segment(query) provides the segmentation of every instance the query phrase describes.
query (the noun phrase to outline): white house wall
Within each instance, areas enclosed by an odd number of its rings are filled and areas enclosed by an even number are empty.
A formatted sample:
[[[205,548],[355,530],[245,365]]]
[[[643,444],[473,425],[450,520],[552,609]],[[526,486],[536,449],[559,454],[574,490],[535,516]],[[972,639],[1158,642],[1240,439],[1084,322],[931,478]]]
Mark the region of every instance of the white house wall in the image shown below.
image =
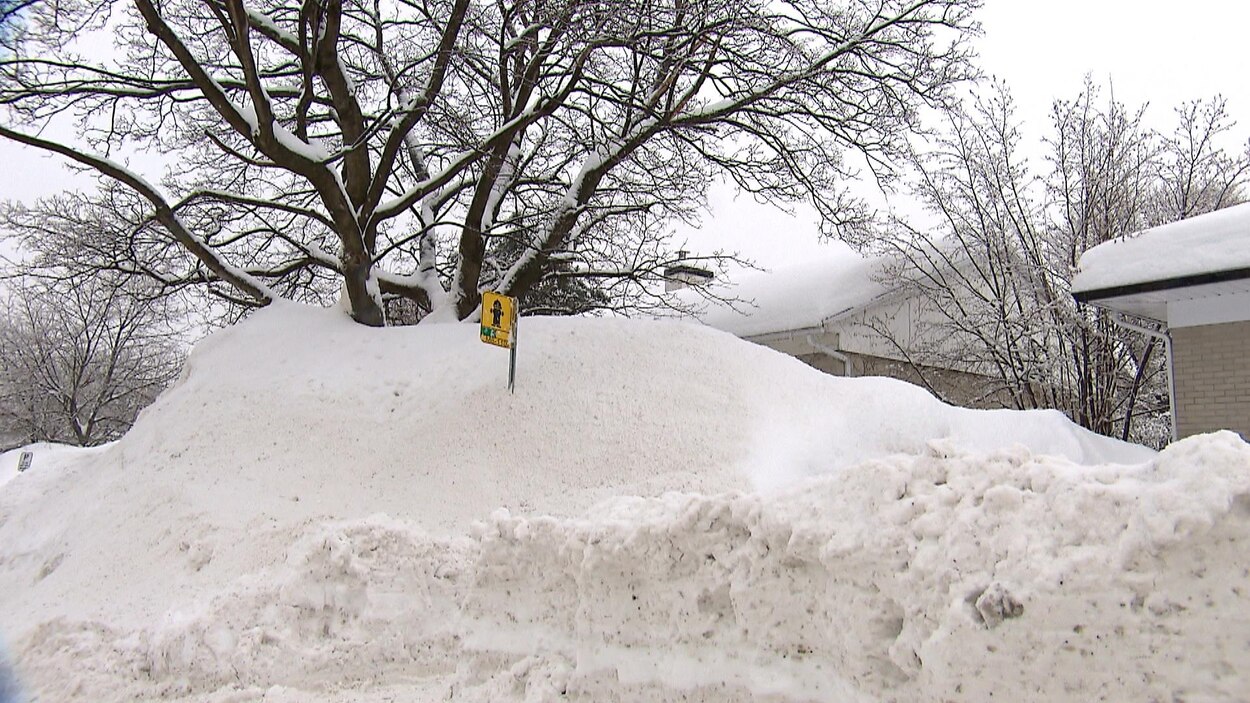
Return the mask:
[[[840,342],[838,332],[813,328],[781,333],[744,337],[749,341],[766,346],[789,355],[798,356],[815,352],[821,348],[832,349],[838,349]]]
[[[947,320],[918,298],[897,296],[892,298],[884,299],[837,323],[835,328],[839,334],[842,349],[847,352],[903,361],[907,358],[898,349],[899,344],[914,355],[923,350],[930,359],[934,356],[953,357],[955,349],[950,336],[937,334]]]
[[[1218,324],[1250,321],[1250,291],[1200,298],[1169,301],[1167,305],[1167,324],[1172,329]]]

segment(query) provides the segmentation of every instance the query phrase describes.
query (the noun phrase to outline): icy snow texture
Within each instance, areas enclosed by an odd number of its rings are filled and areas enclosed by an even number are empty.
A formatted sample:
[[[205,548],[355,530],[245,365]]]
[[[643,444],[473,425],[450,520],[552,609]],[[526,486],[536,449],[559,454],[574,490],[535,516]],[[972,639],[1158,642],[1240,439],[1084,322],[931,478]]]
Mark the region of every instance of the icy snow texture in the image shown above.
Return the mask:
[[[1250,447],[1229,433],[1186,440],[1160,454],[1088,435],[1053,413],[983,413],[951,409],[904,383],[827,377],[795,361],[712,330],[674,323],[524,319],[516,396],[505,394],[506,355],[477,341],[473,325],[368,331],[327,312],[280,305],[199,345],[183,377],[119,444],[15,478],[0,491],[0,619],[24,683],[41,701],[356,702],[403,700],[507,701],[986,700],[1245,700],[1249,689]]]
[[[1080,260],[1080,270],[1073,282],[1073,292],[1083,292],[1205,273],[1250,268],[1250,202],[1152,228],[1125,239],[1103,243],[1084,253]]]
[[[483,537],[476,587],[466,599],[469,648],[523,654],[536,648],[572,669],[571,682],[587,700],[648,700],[671,688],[699,691],[695,699],[864,700],[1235,700],[1250,694],[1246,640],[1250,633],[1246,530],[1250,525],[1250,448],[1230,434],[1178,444],[1153,464],[1085,469],[1020,450],[973,456],[935,444],[929,455],[872,462],[838,478],[820,478],[777,495],[669,496],[659,499],[619,499],[584,521],[497,519]]]

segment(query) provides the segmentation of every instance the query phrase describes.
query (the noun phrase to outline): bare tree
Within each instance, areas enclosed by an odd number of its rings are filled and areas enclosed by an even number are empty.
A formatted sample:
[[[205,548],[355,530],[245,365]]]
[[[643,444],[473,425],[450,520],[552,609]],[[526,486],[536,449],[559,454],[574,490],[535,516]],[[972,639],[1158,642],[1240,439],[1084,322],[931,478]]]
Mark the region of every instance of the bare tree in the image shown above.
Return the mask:
[[[913,155],[916,177],[912,191],[935,218],[921,227],[903,218],[894,219],[880,245],[897,258],[890,272],[918,294],[922,323],[910,354],[923,376],[925,366],[969,371],[980,387],[970,395],[981,403],[1019,408],[1053,407],[1058,403],[1053,356],[1067,341],[1054,335],[1062,328],[1055,320],[1066,313],[1061,292],[1055,288],[1056,261],[1045,241],[1045,212],[1041,205],[1042,190],[1022,153],[1022,135],[1014,117],[1014,105],[1004,86],[1000,85],[987,98],[975,100],[965,110],[948,113],[946,128],[937,134],[928,150]]]
[[[276,297],[343,291],[356,321],[382,325],[386,298],[405,298],[418,310],[464,320],[476,311],[483,288],[519,295],[573,279],[609,288],[608,300],[627,300],[671,263],[664,222],[696,217],[712,174],[724,174],[740,188],[770,200],[810,200],[822,214],[828,232],[853,233],[867,222],[863,206],[846,195],[848,149],[886,178],[921,105],[941,105],[949,85],[969,75],[966,44],[976,0],[311,0],[178,0],[174,2],[75,0],[24,6],[0,67],[1,136],[66,158],[125,188],[100,195],[137,215],[129,229],[116,233],[133,269],[172,287],[204,283],[244,304],[262,305]],[[110,157],[140,150],[163,154],[171,166],[163,178],[150,178]],[[111,31],[114,49],[84,48],[82,43]],[[37,208],[35,217],[63,206],[53,201]]]
[[[1051,135],[1044,143],[1050,170],[1039,172],[1023,157],[1026,148],[1008,89],[1000,84],[991,95],[947,116],[947,123],[927,150],[913,156],[916,175],[913,191],[933,216],[935,225],[922,227],[897,218],[879,244],[898,256],[895,274],[916,292],[923,310],[917,344],[908,352],[921,375],[929,367],[962,369],[979,381],[981,402],[1017,408],[1058,408],[1086,427],[1105,434],[1159,440],[1134,433],[1134,419],[1159,417],[1168,407],[1159,342],[1123,329],[1100,310],[1073,302],[1069,287],[1081,254],[1091,247],[1156,224],[1238,202],[1245,181],[1246,157],[1229,155],[1217,144],[1231,126],[1220,100],[1192,103],[1178,111],[1178,126],[1172,137],[1163,137],[1144,125],[1142,109],[1130,110],[1113,99],[1103,102],[1096,87],[1089,83],[1075,100],[1054,103]]]
[[[1163,137],[1159,169],[1159,193],[1155,200],[1156,208],[1151,214],[1151,224],[1162,224],[1213,211],[1245,200],[1244,188],[1250,163],[1248,156],[1249,145],[1243,145],[1239,154],[1229,154],[1224,143],[1235,124],[1228,113],[1226,99],[1218,97],[1208,100],[1194,100],[1175,109],[1176,125],[1171,134]]]
[[[1098,104],[1098,89],[1087,80],[1085,89],[1074,102],[1057,101],[1052,114],[1053,134],[1047,142],[1051,153],[1052,172],[1046,180],[1051,214],[1047,238],[1056,258],[1057,280],[1064,304],[1070,300],[1070,282],[1082,253],[1100,243],[1129,235],[1149,225],[1148,215],[1158,181],[1158,137],[1142,123],[1144,107],[1133,111],[1111,98],[1104,106]],[[1127,412],[1123,405],[1136,374],[1136,360],[1145,358],[1139,337],[1118,327],[1104,311],[1086,305],[1073,305],[1069,318],[1061,321],[1071,344],[1064,350],[1070,375],[1062,380],[1067,402],[1063,408],[1081,425],[1106,435],[1117,431],[1116,415]]]
[[[116,439],[129,428],[137,415],[178,374],[183,354],[177,335],[168,327],[168,299],[143,295],[132,282],[124,284],[98,277],[71,285],[31,279],[10,288],[0,332],[0,433],[21,442],[50,441],[89,446]]]

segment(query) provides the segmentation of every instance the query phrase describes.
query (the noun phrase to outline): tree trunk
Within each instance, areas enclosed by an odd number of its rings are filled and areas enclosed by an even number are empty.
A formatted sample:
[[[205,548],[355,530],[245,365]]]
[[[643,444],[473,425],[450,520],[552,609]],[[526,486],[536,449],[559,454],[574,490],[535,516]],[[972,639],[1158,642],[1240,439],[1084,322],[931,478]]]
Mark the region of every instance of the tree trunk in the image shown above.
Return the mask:
[[[1132,421],[1134,416],[1133,412],[1141,384],[1144,378],[1145,370],[1158,340],[1151,338],[1146,348],[1139,363],[1128,397],[1124,424],[1121,438],[1126,441],[1129,439]]]
[[[371,266],[368,260],[361,262],[344,260],[344,279],[349,301],[352,319],[362,324],[375,327],[381,327],[385,325],[385,316],[378,300],[371,293],[368,285]]]

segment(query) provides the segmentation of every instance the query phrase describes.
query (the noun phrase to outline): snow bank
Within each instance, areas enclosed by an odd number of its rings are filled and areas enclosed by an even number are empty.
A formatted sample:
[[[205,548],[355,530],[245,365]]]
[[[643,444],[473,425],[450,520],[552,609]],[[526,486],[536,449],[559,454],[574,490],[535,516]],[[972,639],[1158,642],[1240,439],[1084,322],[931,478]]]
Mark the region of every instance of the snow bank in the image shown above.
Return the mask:
[[[611,499],[580,518],[515,517],[501,511],[459,538],[435,538],[414,524],[380,516],[308,526],[289,546],[285,561],[137,627],[53,619],[36,629],[23,650],[23,671],[48,700],[321,701],[447,700],[466,701],[928,701],[1243,700],[1250,689],[1250,594],[1246,587],[1250,526],[1250,447],[1229,433],[1178,442],[1147,465],[1086,467],[1019,449],[988,454],[961,453],[937,441],[925,455],[881,459],[838,477],[818,477],[776,493],[681,494]]]
[[[1193,700],[1241,695],[1248,627],[1238,579],[1245,579],[1250,448],[1229,434],[1187,440],[1161,453],[1090,435],[1055,414],[955,410],[901,381],[827,377],[790,358],[701,326],[670,322],[523,319],[516,395],[506,393],[507,354],[478,342],[474,326],[454,324],[366,331],[333,313],[281,304],[198,345],[181,377],[118,443],[44,471],[38,465],[0,490],[0,623],[24,683],[41,700],[322,701],[777,700],[978,700],[983,692],[1037,691],[1036,700],[1145,699],[1163,690]],[[1198,634],[1218,617],[1220,632]]]
[[[768,695],[784,700],[1244,700],[1250,693],[1250,587],[1247,576],[1250,518],[1250,448],[1230,433],[1180,442],[1150,464],[1089,469],[1022,451],[967,455],[936,442],[927,455],[877,461],[840,477],[819,479],[776,495],[669,496],[618,500],[582,521],[498,518],[485,529],[476,581],[466,600],[468,649],[558,661],[565,686],[595,701],[659,700],[665,690],[693,691],[693,700],[755,700]]]
[[[101,451],[102,447],[84,448],[52,443],[41,442],[28,445],[0,454],[0,490],[5,490],[5,485],[21,475],[19,468],[21,456],[24,452],[29,452],[32,456],[30,471],[45,475],[59,475],[65,466],[75,464],[91,453]]]

